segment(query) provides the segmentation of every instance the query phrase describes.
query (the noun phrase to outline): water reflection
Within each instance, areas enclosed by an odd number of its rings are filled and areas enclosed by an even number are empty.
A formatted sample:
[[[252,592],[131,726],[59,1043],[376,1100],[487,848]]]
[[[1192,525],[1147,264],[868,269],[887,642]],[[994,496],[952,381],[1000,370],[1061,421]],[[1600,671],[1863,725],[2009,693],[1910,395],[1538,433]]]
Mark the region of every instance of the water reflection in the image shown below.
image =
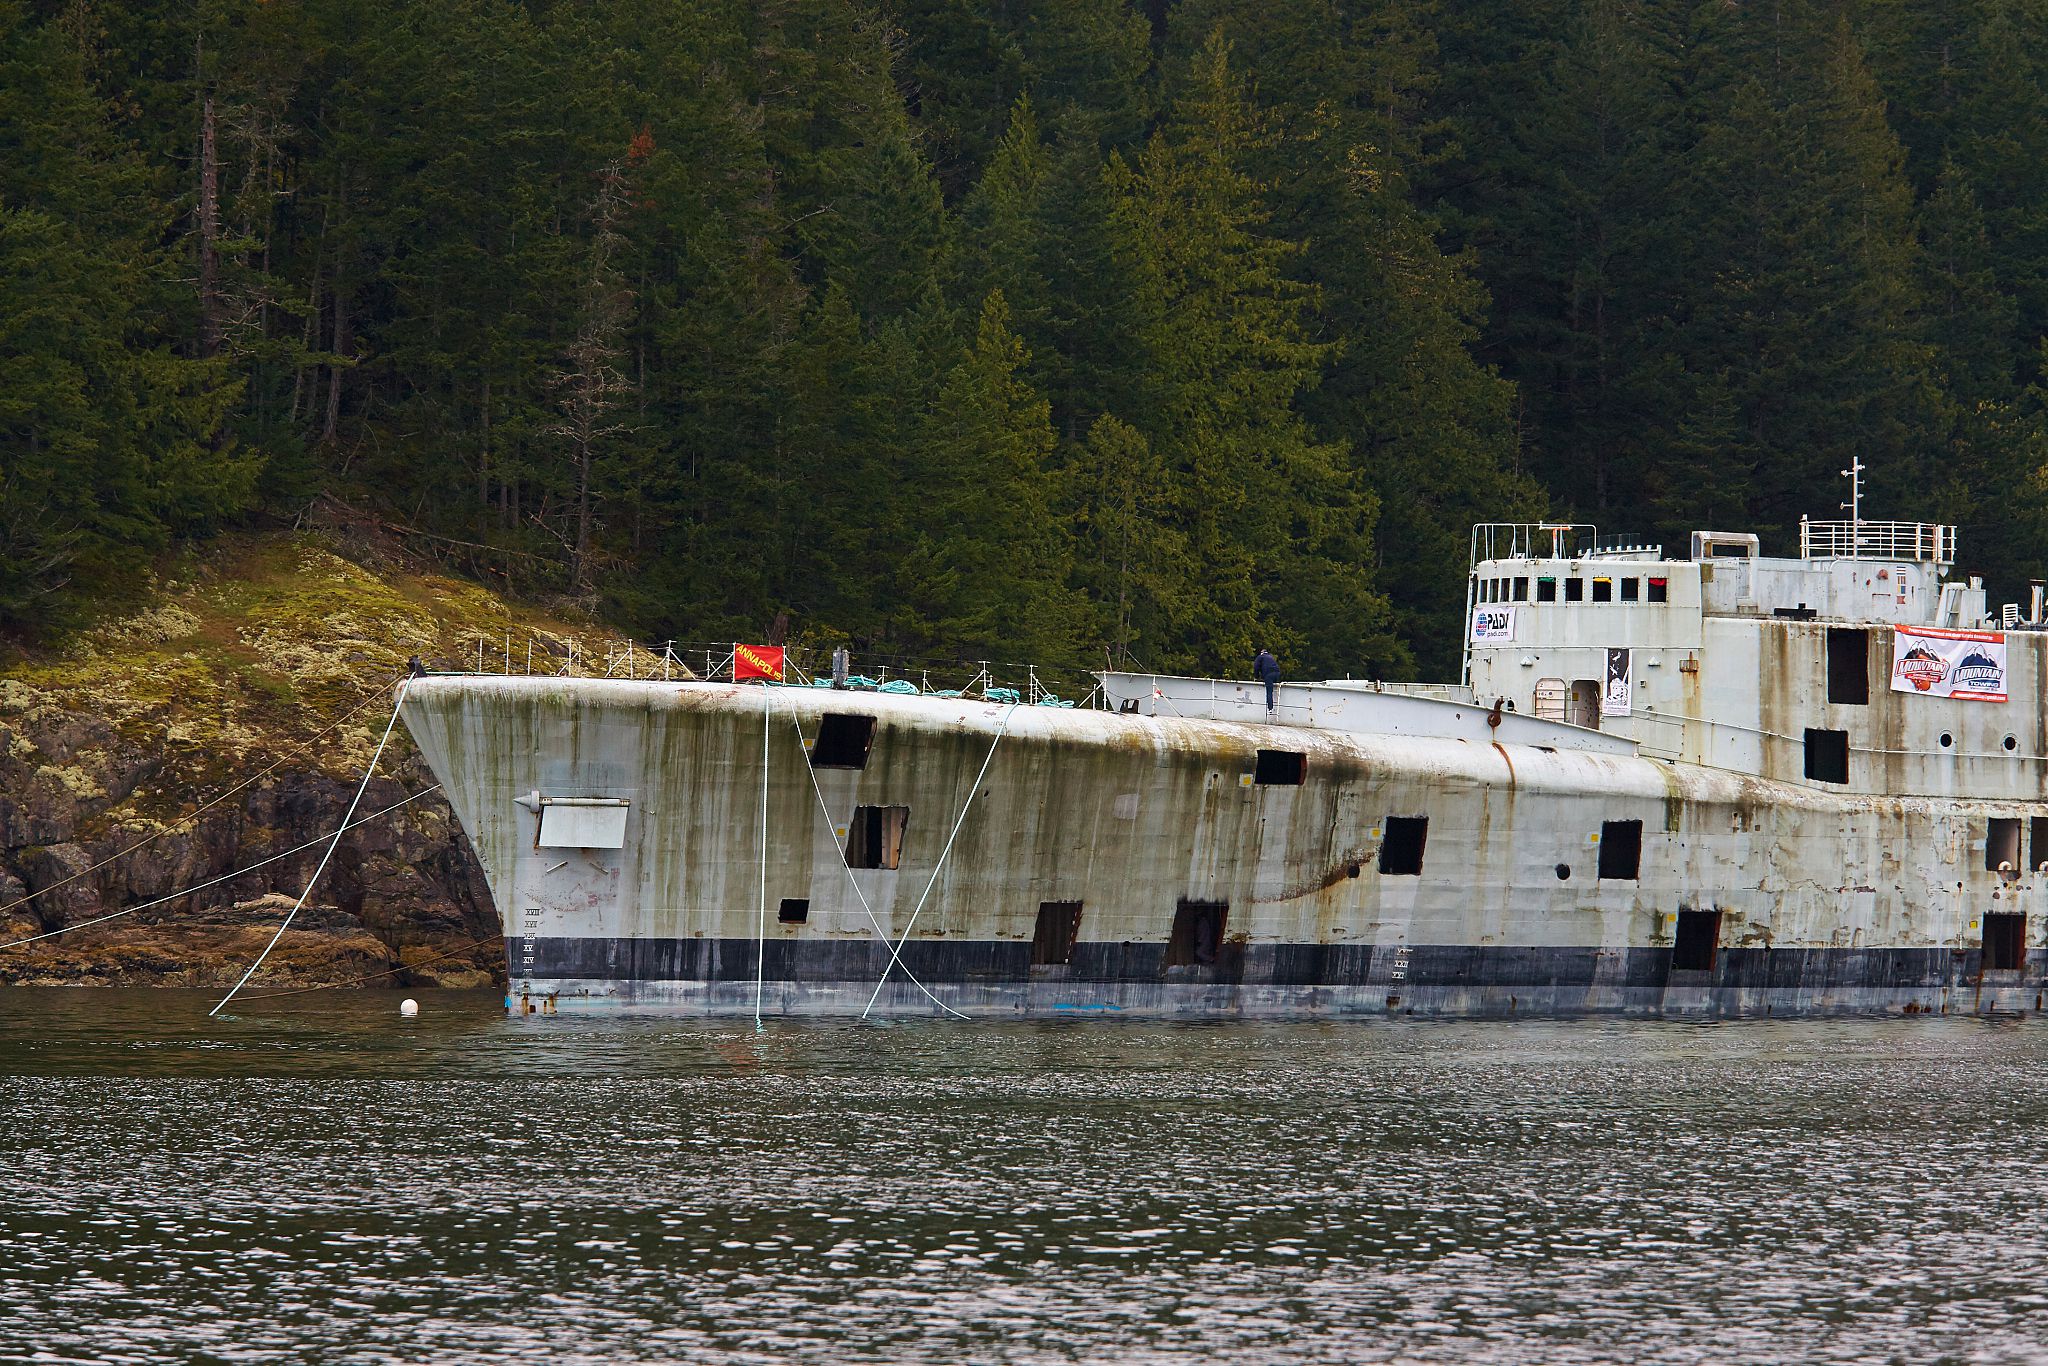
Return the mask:
[[[2048,1327],[2048,1181],[2030,1151],[2048,1102],[2039,1026],[1948,1021],[1240,1025],[921,1023],[883,1026],[505,1019],[493,998],[424,994],[418,1020],[399,1020],[394,993],[238,1002],[236,1018],[208,1021],[198,993],[0,992],[0,1358],[144,1361],[193,1356],[363,1362],[543,1355],[569,1360],[1211,1361],[1468,1359],[1614,1361],[2035,1359]]]

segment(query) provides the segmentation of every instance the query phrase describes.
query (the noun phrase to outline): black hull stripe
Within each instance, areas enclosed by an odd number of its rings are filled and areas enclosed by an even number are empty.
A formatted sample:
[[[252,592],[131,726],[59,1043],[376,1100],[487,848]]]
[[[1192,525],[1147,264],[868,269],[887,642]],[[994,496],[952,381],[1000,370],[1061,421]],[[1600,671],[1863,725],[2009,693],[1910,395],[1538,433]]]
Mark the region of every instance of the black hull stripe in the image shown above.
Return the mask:
[[[982,987],[1062,980],[1082,984],[1361,988],[1383,986],[1391,994],[1434,988],[1493,990],[1700,988],[1811,992],[1874,989],[1932,990],[2041,984],[2048,971],[2048,950],[2030,950],[2022,968],[1984,972],[1981,948],[1722,948],[1706,970],[1674,970],[1672,948],[1647,946],[1613,950],[1578,947],[1302,945],[1228,945],[1216,963],[1168,967],[1165,945],[1154,943],[1082,943],[1067,966],[1033,967],[1030,944],[1011,941],[921,941],[904,946],[901,961],[925,983]],[[511,938],[506,941],[509,976],[515,994],[521,982],[573,979],[636,983],[731,983],[756,979],[756,941],[749,939]],[[871,939],[769,939],[760,975],[767,983],[822,984],[880,980],[888,951]]]

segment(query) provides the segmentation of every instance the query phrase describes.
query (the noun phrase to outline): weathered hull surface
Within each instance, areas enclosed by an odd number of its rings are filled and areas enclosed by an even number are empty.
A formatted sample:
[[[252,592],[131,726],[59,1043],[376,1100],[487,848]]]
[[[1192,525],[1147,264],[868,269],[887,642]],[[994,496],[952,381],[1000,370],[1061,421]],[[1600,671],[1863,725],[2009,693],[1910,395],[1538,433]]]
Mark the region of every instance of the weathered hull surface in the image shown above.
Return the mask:
[[[547,679],[433,677],[411,685],[403,713],[474,844],[505,922],[511,1009],[753,1014],[887,1014],[1208,1016],[1653,1014],[1706,1015],[2037,1010],[2043,1002],[2042,877],[1986,870],[1986,821],[2041,814],[2023,803],[1865,797],[1631,756],[805,689]],[[542,844],[541,801],[626,802],[617,848]],[[894,868],[845,865],[857,807],[908,807]],[[864,768],[811,768],[805,750],[827,712],[875,720]],[[1298,786],[1255,782],[1261,748],[1302,754]],[[1047,945],[1041,908],[1051,903],[1073,942]],[[1425,818],[1418,873],[1398,845]],[[1600,858],[1641,822],[1636,858]]]

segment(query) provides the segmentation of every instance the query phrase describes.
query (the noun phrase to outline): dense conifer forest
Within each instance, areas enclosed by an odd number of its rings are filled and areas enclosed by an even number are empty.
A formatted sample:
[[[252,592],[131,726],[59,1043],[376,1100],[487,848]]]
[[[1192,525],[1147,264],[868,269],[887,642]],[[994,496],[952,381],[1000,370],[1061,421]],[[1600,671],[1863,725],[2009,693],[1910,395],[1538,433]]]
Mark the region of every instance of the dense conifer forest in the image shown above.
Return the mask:
[[[134,584],[166,546],[340,496],[514,591],[578,595],[643,637],[780,636],[888,653],[1238,670],[1263,641],[1296,673],[1442,674],[1456,657],[1468,524],[1552,514],[1673,541],[1692,528],[1752,529],[1789,554],[1800,514],[1833,515],[1852,456],[1871,466],[1873,515],[1952,520],[1996,595],[2048,562],[2048,0],[1143,0],[440,0],[0,0],[0,626],[21,637],[59,631]]]

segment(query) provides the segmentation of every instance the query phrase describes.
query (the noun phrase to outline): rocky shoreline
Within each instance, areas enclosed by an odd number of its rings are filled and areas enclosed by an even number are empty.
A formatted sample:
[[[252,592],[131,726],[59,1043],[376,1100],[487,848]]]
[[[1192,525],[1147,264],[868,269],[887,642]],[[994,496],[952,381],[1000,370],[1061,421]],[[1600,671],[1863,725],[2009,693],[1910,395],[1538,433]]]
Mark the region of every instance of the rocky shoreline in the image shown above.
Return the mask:
[[[359,537],[304,533],[228,538],[152,591],[143,609],[37,653],[24,650],[0,667],[0,946],[0,985],[229,986],[255,958],[297,898],[344,814],[390,710],[393,686],[410,654],[452,664],[482,637],[601,641],[604,635],[509,605],[479,586],[412,567]],[[473,852],[400,726],[355,817],[406,804],[345,834],[319,884],[249,990],[341,985],[483,988],[505,980],[501,927]],[[169,894],[223,877],[217,884],[152,905]]]

